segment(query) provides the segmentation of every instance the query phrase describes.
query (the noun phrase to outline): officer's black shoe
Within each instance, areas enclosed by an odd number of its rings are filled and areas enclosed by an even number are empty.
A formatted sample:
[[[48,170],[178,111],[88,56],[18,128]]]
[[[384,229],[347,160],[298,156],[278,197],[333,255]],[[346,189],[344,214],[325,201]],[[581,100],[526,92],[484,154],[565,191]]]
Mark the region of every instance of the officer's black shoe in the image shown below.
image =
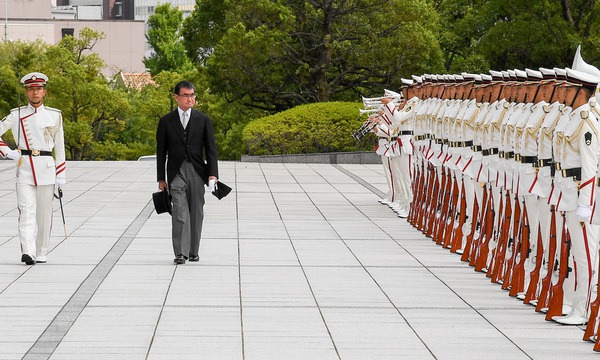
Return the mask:
[[[23,262],[27,265],[34,265],[36,262],[27,254],[23,254],[21,260],[21,262]]]
[[[195,262],[199,261],[199,256],[197,255],[189,254],[189,261],[191,262]]]
[[[178,254],[174,260],[175,264],[185,264],[186,259],[185,258],[181,253],[179,256]]]

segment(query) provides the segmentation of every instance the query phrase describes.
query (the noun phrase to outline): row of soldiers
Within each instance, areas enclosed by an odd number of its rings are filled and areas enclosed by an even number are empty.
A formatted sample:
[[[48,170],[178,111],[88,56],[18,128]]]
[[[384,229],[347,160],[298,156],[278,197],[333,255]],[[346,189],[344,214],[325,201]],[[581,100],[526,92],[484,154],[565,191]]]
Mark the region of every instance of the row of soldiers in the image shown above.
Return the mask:
[[[403,79],[402,100],[384,95],[377,113],[368,120],[379,140],[377,152],[381,154],[390,190],[381,202],[389,205],[401,215],[404,207],[409,210],[408,221],[441,246],[461,255],[461,259],[509,291],[509,295],[535,307],[535,311],[545,313],[545,319],[565,325],[586,325],[583,339],[595,342],[594,350],[600,351],[598,286],[600,218],[596,205],[596,193],[600,191],[600,124],[600,106],[595,103],[600,81],[600,71],[582,60],[578,51],[572,68],[549,68],[503,71],[492,71],[488,74],[426,75]]]

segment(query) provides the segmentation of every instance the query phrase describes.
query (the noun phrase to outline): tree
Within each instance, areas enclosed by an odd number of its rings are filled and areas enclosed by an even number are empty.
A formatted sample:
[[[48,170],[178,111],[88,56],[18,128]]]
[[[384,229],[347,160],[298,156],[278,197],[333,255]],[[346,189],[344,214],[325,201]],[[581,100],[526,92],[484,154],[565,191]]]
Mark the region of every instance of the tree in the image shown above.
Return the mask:
[[[151,74],[155,75],[163,71],[174,71],[183,72],[193,68],[192,62],[187,56],[186,51],[181,38],[180,31],[183,20],[183,12],[173,7],[168,3],[156,6],[154,14],[149,17],[148,22],[148,32],[146,39],[152,48],[153,52],[151,56],[144,59],[144,63],[149,70]]]
[[[346,1],[316,0],[307,1],[293,0],[275,2],[266,0],[215,1],[197,0],[199,5],[188,24],[198,33],[185,29],[186,39],[207,39],[203,43],[186,41],[188,53],[200,57],[205,63],[212,91],[230,101],[238,101],[245,106],[276,112],[301,104],[334,100],[353,100],[365,93],[381,93],[385,87],[399,88],[401,76],[441,69],[442,55],[436,42],[437,14],[427,2],[420,0],[368,0]],[[212,23],[207,15],[200,13],[210,2],[226,6],[225,14]]]
[[[191,15],[184,20],[183,26],[181,32],[183,39],[183,43],[189,58],[203,66],[212,53],[214,47],[220,40],[227,30],[225,22],[228,7],[225,0],[196,0],[196,5],[194,10]]]
[[[596,20],[600,9],[595,1],[583,0],[562,0],[554,2],[543,0],[445,0],[440,3],[438,8],[443,22],[447,25],[440,38],[441,45],[444,50],[446,70],[450,72],[468,71],[477,72],[486,72],[490,69],[498,70],[519,68],[570,67],[577,45],[582,44],[584,55],[589,62],[600,61],[600,34]]]
[[[101,72],[105,64],[93,50],[97,42],[104,38],[104,34],[96,32],[88,28],[84,28],[80,31],[78,39],[72,36],[64,37],[58,45],[49,47],[44,56],[44,61],[41,70],[49,76],[47,104],[62,110],[63,115],[67,155],[68,159],[79,160],[94,159],[93,147],[93,143],[114,140],[123,129],[126,120],[132,111],[126,97],[122,91],[112,89]]]

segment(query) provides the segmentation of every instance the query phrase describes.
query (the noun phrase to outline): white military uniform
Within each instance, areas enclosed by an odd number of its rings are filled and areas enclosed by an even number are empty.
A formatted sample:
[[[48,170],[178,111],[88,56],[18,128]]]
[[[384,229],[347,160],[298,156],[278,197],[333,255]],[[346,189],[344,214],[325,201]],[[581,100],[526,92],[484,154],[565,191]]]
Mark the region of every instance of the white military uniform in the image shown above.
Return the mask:
[[[49,247],[50,233],[52,222],[52,202],[55,184],[65,184],[65,152],[62,116],[59,110],[41,105],[37,109],[30,105],[11,110],[10,114],[0,122],[0,136],[11,130],[19,149],[23,153],[18,160],[18,164],[16,178],[17,196],[19,215],[19,232],[22,254],[40,262],[45,262]],[[13,152],[0,137],[0,156],[7,157]],[[31,74],[27,74],[21,81],[23,82]],[[54,149],[54,157],[51,155]]]

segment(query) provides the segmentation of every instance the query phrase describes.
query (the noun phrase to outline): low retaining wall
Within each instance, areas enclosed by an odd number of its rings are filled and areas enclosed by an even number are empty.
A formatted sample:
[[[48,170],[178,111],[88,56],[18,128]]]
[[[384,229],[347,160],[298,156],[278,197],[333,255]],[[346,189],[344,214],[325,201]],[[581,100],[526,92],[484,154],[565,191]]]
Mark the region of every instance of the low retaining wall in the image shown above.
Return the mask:
[[[258,156],[242,155],[241,160],[243,162],[276,163],[312,163],[335,164],[381,164],[381,157],[373,152],[344,152],[342,153],[327,153],[305,154],[270,155]]]

